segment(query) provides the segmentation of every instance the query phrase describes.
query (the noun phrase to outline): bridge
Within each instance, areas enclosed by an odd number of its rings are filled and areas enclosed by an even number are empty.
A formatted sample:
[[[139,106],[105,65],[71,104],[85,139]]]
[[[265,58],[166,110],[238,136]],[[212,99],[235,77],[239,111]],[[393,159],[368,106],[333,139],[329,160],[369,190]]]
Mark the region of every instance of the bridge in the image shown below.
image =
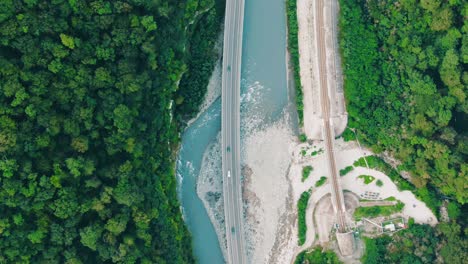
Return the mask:
[[[222,156],[223,188],[225,219],[227,250],[226,259],[227,263],[243,264],[246,263],[245,243],[243,225],[243,211],[241,178],[240,159],[240,93],[242,44],[244,12],[244,0],[227,0],[226,4],[224,34],[222,76],[222,114],[221,118],[222,122]]]

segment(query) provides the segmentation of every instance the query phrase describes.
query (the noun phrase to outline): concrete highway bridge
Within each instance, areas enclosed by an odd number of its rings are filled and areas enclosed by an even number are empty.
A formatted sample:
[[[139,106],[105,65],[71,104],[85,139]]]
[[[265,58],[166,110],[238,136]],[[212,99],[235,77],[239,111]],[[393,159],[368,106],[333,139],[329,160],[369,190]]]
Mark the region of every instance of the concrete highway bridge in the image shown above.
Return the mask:
[[[243,225],[243,211],[241,178],[240,159],[240,92],[241,70],[242,42],[244,14],[244,0],[226,0],[223,56],[222,71],[222,136],[222,155],[223,189],[227,250],[227,254],[226,259],[227,263],[240,264],[246,263],[245,243]]]

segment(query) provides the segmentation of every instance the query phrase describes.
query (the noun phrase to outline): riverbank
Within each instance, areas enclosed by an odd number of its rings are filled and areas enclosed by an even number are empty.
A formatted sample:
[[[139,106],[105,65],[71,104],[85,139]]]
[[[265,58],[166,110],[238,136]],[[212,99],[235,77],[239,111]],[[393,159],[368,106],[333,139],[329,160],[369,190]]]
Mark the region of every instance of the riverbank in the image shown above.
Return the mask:
[[[222,62],[221,58],[222,52],[223,38],[221,33],[215,46],[216,51],[218,55],[218,57],[216,60],[215,66],[207,85],[207,90],[202,102],[199,108],[199,110],[195,117],[194,117],[187,122],[187,126],[189,126],[203,114],[217,99],[221,97],[221,74]]]
[[[225,234],[223,189],[222,182],[222,173],[221,134],[218,132],[216,136],[210,143],[203,154],[200,172],[197,177],[196,190],[198,196],[201,200],[214,227],[223,256],[226,257],[227,247],[227,243]],[[200,114],[204,113],[211,105],[221,98],[222,72],[221,73],[222,63],[221,58],[219,58],[211,76],[207,89],[207,93],[202,104]],[[218,44],[222,51],[222,35],[221,33]],[[222,53],[220,52],[220,57]]]

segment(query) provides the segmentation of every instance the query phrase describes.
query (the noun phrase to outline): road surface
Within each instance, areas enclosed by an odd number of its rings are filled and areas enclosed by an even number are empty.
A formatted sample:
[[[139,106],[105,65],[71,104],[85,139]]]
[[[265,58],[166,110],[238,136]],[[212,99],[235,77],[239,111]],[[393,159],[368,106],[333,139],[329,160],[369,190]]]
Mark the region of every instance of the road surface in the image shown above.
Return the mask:
[[[334,154],[334,133],[332,127],[333,123],[330,117],[330,100],[328,92],[326,61],[326,50],[324,16],[324,5],[323,0],[318,0],[316,3],[315,13],[316,12],[316,38],[318,50],[318,56],[321,98],[322,106],[322,112],[324,125],[323,130],[324,131],[323,135],[325,143],[329,169],[329,179],[331,180],[332,192],[332,197],[338,225],[338,231],[343,233],[346,232],[346,227],[345,210],[343,194],[340,186]]]
[[[240,82],[242,47],[243,24],[244,16],[244,0],[227,0],[226,4],[223,53],[222,80],[222,154],[223,188],[225,217],[227,248],[226,263],[239,264],[246,264],[245,244],[243,226],[243,210],[241,180],[240,159]]]

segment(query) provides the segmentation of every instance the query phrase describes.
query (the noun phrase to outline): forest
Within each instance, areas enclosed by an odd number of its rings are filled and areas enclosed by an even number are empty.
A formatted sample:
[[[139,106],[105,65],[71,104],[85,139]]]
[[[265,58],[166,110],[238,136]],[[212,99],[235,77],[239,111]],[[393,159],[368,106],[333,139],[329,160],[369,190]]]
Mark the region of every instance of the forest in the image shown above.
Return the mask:
[[[410,223],[409,228],[396,233],[391,236],[385,235],[374,239],[364,238],[365,246],[365,253],[362,259],[362,264],[396,263],[394,264],[407,263],[419,264],[428,263],[439,263],[462,264],[467,262],[468,256],[466,250],[467,242],[460,239],[460,228],[458,225],[445,223],[438,225],[435,229],[427,225],[421,225]]]
[[[434,228],[416,225],[389,238],[385,237],[367,241],[367,254],[364,258],[364,263],[467,263],[468,240],[467,211],[468,195],[467,189],[468,171],[467,156],[468,152],[467,129],[468,102],[466,98],[468,79],[468,2],[456,0],[443,1],[437,0],[403,0],[399,1],[361,0],[340,0],[340,47],[343,59],[344,85],[350,128],[356,128],[358,139],[378,153],[386,153],[402,162],[397,168],[398,179],[401,172],[409,172],[411,184],[400,181],[398,186],[404,189],[412,189],[439,216],[440,205],[444,199],[450,217]]]
[[[202,53],[212,49],[219,27],[219,12],[214,12],[215,0],[155,1],[139,0],[97,1],[75,0],[1,0],[0,5],[0,263],[195,263],[191,247],[191,238],[184,224],[176,192],[175,159],[184,116],[190,116],[203,96],[206,88],[204,74],[196,73],[192,80],[201,79],[196,87],[184,85],[179,88],[179,81],[192,73],[194,60],[201,62]],[[214,63],[209,56],[206,68]],[[184,101],[184,96],[192,96],[191,100]],[[197,26],[200,20],[204,27]]]
[[[341,48],[345,78],[345,93],[349,115],[349,126],[358,130],[361,139],[376,152],[388,151],[392,155],[403,162],[400,169],[411,173],[413,182],[418,188],[429,184],[434,186],[444,195],[452,198],[463,204],[468,201],[468,195],[466,183],[468,179],[466,157],[468,153],[467,128],[468,101],[466,99],[468,51],[468,5],[467,1],[411,0],[397,1],[359,0],[341,1],[342,10],[340,22],[341,34]]]

